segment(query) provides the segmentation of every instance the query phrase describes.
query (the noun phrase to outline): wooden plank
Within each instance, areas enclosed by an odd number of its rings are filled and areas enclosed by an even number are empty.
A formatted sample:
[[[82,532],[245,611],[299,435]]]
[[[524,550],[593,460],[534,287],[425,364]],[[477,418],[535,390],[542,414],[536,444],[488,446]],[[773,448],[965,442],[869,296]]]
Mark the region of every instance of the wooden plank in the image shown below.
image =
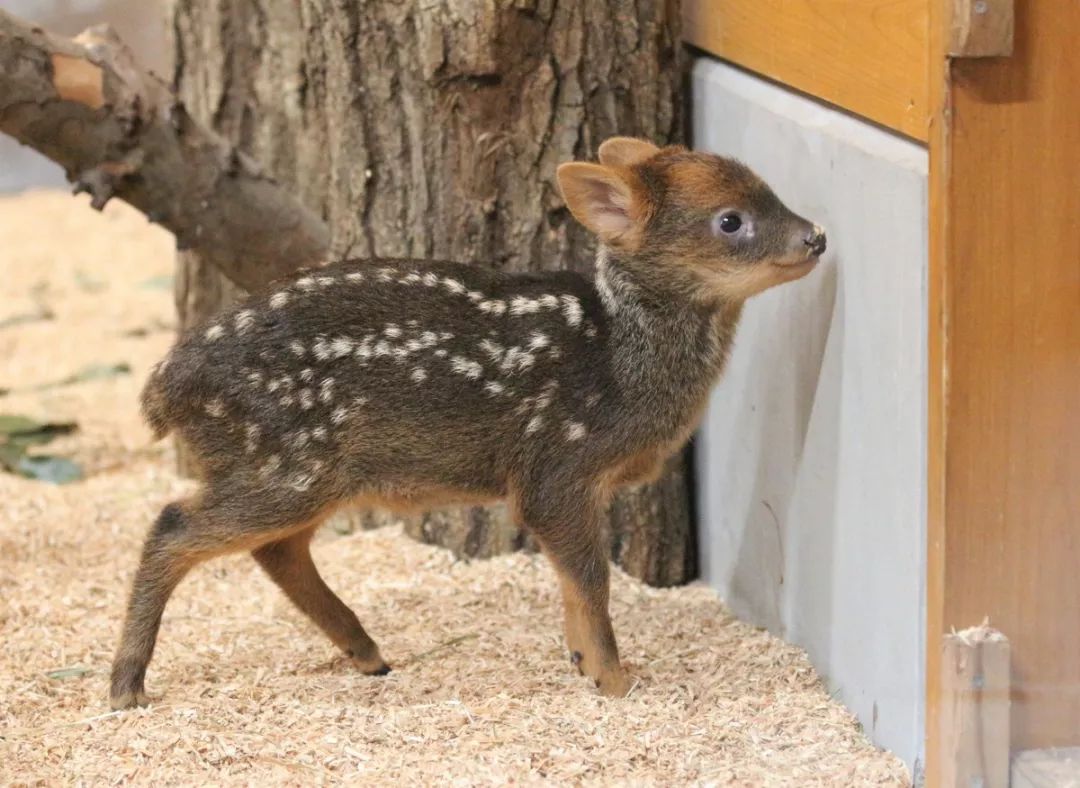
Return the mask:
[[[1007,56],[1012,54],[1014,33],[1014,0],[953,0],[954,4],[948,53],[954,57],[974,57]]]
[[[940,784],[944,788],[966,788],[977,785],[986,788],[1009,788],[1010,741],[1009,727],[1010,679],[1009,642],[1002,634],[986,626],[979,626],[958,633],[945,635],[942,642],[941,683],[942,689],[941,728],[942,774]]]
[[[935,643],[949,629],[987,616],[1010,638],[1013,666],[1012,742],[1014,749],[1080,745],[1080,437],[1077,403],[1080,390],[1080,225],[1080,122],[1080,60],[1072,55],[1080,35],[1080,3],[1024,3],[1016,7],[1014,55],[1010,58],[947,60],[948,20],[943,3],[933,5],[931,83],[942,88],[935,97],[931,144],[929,472],[928,642]],[[942,698],[939,650],[928,649],[928,784],[935,785],[941,768],[940,733]]]
[[[685,41],[734,63],[822,99],[919,140],[928,139],[929,100],[927,78],[929,0],[683,0],[683,33]]]

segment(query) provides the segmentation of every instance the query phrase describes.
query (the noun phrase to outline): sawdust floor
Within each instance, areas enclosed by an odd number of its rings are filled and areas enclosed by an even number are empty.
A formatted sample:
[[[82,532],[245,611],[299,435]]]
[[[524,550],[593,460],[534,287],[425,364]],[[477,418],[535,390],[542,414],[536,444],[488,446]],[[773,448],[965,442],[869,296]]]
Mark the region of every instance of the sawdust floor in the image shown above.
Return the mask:
[[[149,709],[110,714],[106,701],[107,672],[142,534],[160,507],[190,486],[174,476],[169,446],[152,445],[135,409],[139,384],[172,339],[171,238],[122,205],[111,205],[102,216],[64,193],[34,193],[0,200],[0,320],[26,316],[0,329],[0,385],[13,390],[0,398],[0,412],[79,422],[80,431],[46,447],[83,464],[87,480],[59,487],[0,473],[0,782],[4,784],[133,781],[144,784],[389,782],[418,784],[577,783],[796,785],[904,785],[909,779],[900,761],[870,745],[846,710],[829,699],[803,652],[734,619],[705,587],[655,591],[616,573],[612,609],[625,659],[640,681],[628,700],[599,698],[588,681],[572,673],[561,644],[557,584],[541,557],[517,555],[473,563],[455,562],[446,552],[414,543],[394,529],[343,536],[327,531],[315,543],[316,560],[328,581],[356,610],[396,670],[384,679],[360,676],[296,613],[247,556],[231,556],[201,567],[184,582],[168,607],[147,688],[159,700]],[[31,391],[95,364],[129,363],[133,373]]]

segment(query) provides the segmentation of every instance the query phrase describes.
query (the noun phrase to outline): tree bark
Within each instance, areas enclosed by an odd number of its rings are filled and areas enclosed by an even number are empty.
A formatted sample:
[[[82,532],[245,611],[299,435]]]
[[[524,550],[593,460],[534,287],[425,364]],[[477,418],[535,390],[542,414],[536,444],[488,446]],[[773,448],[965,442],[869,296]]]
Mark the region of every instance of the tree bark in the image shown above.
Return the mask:
[[[114,195],[128,202],[174,233],[179,248],[190,248],[232,280],[253,288],[307,263],[323,260],[329,243],[328,226],[237,149],[195,122],[164,82],[136,65],[128,49],[107,27],[92,27],[73,40],[54,36],[0,11],[0,129],[62,165],[77,191],[90,192],[93,206],[100,210]]]
[[[193,115],[255,158],[329,224],[331,257],[398,256],[453,259],[515,271],[562,268],[592,271],[593,239],[569,217],[553,178],[557,163],[593,156],[600,141],[614,134],[638,135],[663,143],[679,141],[683,130],[677,8],[671,3],[638,0],[420,2],[299,0],[174,0],[172,12],[176,88]],[[629,572],[661,586],[690,579],[695,563],[686,469],[681,458],[659,483],[621,494],[610,510],[613,555]],[[443,510],[407,520],[406,528],[415,536],[468,556],[485,556],[522,546],[526,540],[502,507]],[[184,254],[179,261],[178,302],[183,322],[201,319],[234,295],[200,254]]]

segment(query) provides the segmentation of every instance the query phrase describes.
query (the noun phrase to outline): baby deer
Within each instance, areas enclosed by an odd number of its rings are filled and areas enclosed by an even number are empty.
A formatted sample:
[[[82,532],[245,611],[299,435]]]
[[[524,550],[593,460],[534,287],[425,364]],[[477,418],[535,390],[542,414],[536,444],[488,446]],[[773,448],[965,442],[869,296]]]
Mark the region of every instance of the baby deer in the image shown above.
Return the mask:
[[[317,525],[339,506],[360,504],[397,510],[506,499],[558,570],[564,603],[566,640],[574,663],[608,696],[624,696],[632,685],[620,661],[608,609],[608,555],[597,522],[614,488],[650,479],[695,428],[727,356],[745,299],[768,288],[806,275],[826,248],[823,230],[792,213],[747,167],[726,158],[617,137],[600,146],[598,163],[567,163],[557,175],[568,209],[601,243],[593,281],[568,271],[515,275],[449,262],[383,259],[341,262],[298,273],[185,334],[153,372],[142,395],[143,412],[158,438],[176,430],[197,459],[204,482],[200,494],[165,506],[146,538],[110,680],[114,709],[147,703],[143,682],[168,597],[187,572],[200,562],[230,551],[248,550],[289,599],[367,674],[385,674],[390,669],[356,615],[323,583],[308,547]]]

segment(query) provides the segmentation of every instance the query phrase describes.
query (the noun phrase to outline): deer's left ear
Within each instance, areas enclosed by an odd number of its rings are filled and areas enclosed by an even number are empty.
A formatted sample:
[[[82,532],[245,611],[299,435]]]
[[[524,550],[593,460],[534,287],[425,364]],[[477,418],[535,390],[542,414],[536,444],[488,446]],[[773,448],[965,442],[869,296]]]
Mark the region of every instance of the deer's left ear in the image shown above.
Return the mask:
[[[556,173],[561,191],[569,209],[576,219],[604,242],[615,247],[633,250],[639,246],[649,208],[640,190],[631,185],[632,174],[624,169],[589,163],[574,162],[560,165]]]
[[[598,152],[599,161],[604,165],[623,166],[632,166],[652,157],[661,150],[655,145],[645,140],[628,137],[611,137],[600,145]]]

